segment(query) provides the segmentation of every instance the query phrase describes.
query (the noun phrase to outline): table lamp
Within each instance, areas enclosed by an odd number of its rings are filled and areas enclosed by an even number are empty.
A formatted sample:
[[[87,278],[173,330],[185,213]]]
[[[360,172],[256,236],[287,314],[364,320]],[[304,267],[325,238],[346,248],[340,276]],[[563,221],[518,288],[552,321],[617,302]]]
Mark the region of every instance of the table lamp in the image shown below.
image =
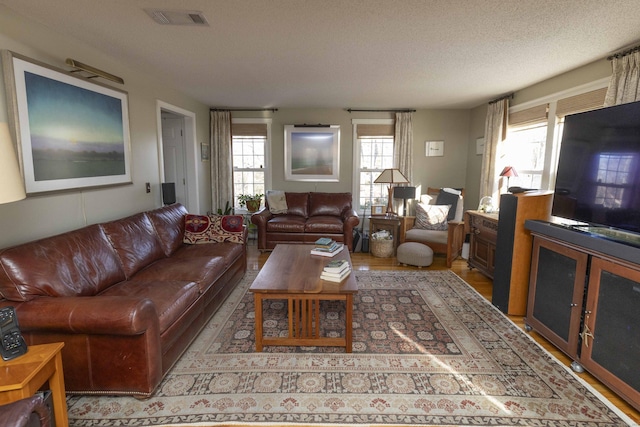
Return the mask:
[[[9,132],[7,123],[0,123],[0,184],[0,204],[12,202],[24,199],[26,196],[23,181],[20,172],[12,141]]]
[[[415,199],[416,187],[408,186],[394,186],[394,192],[393,197],[396,199],[403,199],[403,216],[407,216],[407,200]]]
[[[501,177],[507,177],[507,188],[509,188],[509,183],[510,177],[518,177],[518,175],[515,169],[511,166],[505,166],[501,173],[500,174]]]
[[[391,216],[397,215],[393,211],[392,201],[393,199],[393,184],[402,183],[409,183],[409,180],[401,173],[399,169],[394,168],[390,168],[382,171],[382,172],[374,181],[374,183],[388,183],[388,202],[387,206],[386,215]]]

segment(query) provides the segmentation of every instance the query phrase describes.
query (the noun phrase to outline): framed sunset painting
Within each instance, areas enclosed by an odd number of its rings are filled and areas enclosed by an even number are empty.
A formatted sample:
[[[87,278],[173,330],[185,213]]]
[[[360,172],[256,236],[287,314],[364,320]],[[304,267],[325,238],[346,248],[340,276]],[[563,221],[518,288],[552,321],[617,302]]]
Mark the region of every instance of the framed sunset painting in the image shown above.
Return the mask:
[[[30,59],[6,50],[1,53],[7,93],[9,117],[16,140],[26,191],[30,194],[131,183],[129,114],[127,93]]]

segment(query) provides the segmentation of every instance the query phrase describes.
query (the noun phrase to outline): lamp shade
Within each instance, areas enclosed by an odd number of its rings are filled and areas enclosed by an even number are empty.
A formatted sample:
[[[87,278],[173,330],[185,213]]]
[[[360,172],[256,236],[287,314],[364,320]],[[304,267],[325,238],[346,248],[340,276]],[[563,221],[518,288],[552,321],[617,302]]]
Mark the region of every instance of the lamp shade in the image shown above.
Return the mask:
[[[7,124],[5,123],[0,123],[0,203],[7,203],[17,201],[25,198],[26,196],[23,181],[20,172],[17,159]]]
[[[505,166],[501,173],[500,174],[501,177],[509,177],[507,178],[514,177],[518,177],[518,175],[515,169],[511,166]]]
[[[408,183],[409,181],[400,171],[399,169],[392,168],[390,169],[385,169],[378,177],[373,183]]]

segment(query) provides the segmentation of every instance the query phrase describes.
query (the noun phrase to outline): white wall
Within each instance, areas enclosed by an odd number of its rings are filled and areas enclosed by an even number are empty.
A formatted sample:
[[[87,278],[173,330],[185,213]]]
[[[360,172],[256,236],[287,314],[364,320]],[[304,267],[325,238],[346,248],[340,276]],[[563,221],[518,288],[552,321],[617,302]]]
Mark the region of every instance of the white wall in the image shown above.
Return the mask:
[[[358,112],[350,113],[344,109],[310,109],[281,109],[273,113],[264,113],[265,116],[272,118],[272,145],[271,149],[272,189],[291,191],[311,191],[348,192],[353,190],[353,146],[352,119],[387,119],[395,117],[393,113],[376,112],[372,113]],[[470,110],[418,110],[413,115],[414,145],[414,165],[413,184],[417,185],[439,187],[445,186],[460,187],[464,186],[465,182],[468,135]],[[320,124],[340,125],[341,138],[340,145],[340,182],[326,183],[284,181],[284,125],[305,124]],[[425,144],[426,140],[445,140],[444,157],[425,157]],[[233,117],[258,117],[263,113],[233,113]]]
[[[70,57],[117,75],[125,79],[125,85],[111,84],[129,93],[129,102],[132,155],[132,176],[133,184],[129,185],[29,197],[25,200],[0,206],[0,248],[82,227],[86,225],[105,221],[161,206],[161,200],[157,124],[157,99],[196,114],[196,125],[197,143],[208,141],[209,107],[204,105],[157,81],[148,73],[130,69],[127,65],[96,51],[76,40],[68,39],[5,8],[0,5],[0,49],[6,49],[62,69],[69,69],[63,62]],[[197,162],[198,176],[205,182],[200,185],[200,209],[206,211],[210,205],[208,195],[209,182],[208,163]],[[4,84],[0,84],[0,122],[8,122]],[[145,193],[145,185],[148,181],[151,185],[151,193]]]

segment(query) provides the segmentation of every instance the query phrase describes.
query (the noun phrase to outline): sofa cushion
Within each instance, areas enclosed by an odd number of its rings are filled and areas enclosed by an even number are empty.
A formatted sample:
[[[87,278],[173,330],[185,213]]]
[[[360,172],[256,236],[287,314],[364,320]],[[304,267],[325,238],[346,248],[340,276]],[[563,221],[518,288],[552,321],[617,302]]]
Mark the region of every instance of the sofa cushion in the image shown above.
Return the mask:
[[[305,224],[305,232],[310,233],[320,233],[339,234],[343,233],[344,224],[340,217],[332,216],[312,216],[308,218]]]
[[[305,218],[309,216],[308,204],[309,202],[309,193],[294,193],[286,192],[287,211],[287,215],[295,215],[300,216]]]
[[[189,244],[202,244],[216,242],[220,243],[223,242],[244,243],[244,238],[243,217],[240,215],[196,215],[189,214],[185,216],[185,230],[183,242]]]
[[[100,224],[116,252],[121,262],[127,278],[130,278],[141,269],[155,261],[166,256],[159,239],[149,219],[143,212],[123,219],[102,224]]]
[[[165,331],[169,327],[196,301],[200,293],[198,287],[195,282],[173,280],[160,282],[132,280],[119,283],[109,288],[100,295],[107,296],[116,296],[137,297],[151,300],[155,306],[159,321],[160,333]]]
[[[203,245],[184,245],[172,256],[177,259],[181,259],[197,257],[219,257],[224,260],[225,269],[243,255],[245,249],[243,244],[225,242],[223,243],[215,243]]]
[[[226,267],[224,257],[202,257],[174,257],[161,259],[140,271],[131,279],[134,281],[151,282],[155,281],[159,282],[175,280],[187,281],[196,283],[201,293],[205,292],[224,272]]]
[[[450,205],[427,205],[420,203],[416,205],[416,218],[414,228],[430,230],[447,230],[448,226],[447,221],[447,216],[450,209]]]
[[[61,297],[66,296],[91,296],[126,278],[120,262],[102,229],[96,224],[74,231],[5,249],[0,254],[0,294],[6,299],[16,301],[28,301],[37,296]]]
[[[266,232],[280,232],[299,233],[303,233],[305,229],[306,218],[301,216],[295,215],[285,214],[287,215],[280,215],[276,216],[268,221],[266,225]]]
[[[183,205],[177,203],[150,211],[146,213],[150,220],[161,242],[165,255],[169,256],[182,246],[184,233],[184,216],[188,213],[186,209]]]
[[[312,192],[309,196],[309,216],[332,216],[341,217],[344,211],[352,209],[352,197],[351,193],[326,193]]]

